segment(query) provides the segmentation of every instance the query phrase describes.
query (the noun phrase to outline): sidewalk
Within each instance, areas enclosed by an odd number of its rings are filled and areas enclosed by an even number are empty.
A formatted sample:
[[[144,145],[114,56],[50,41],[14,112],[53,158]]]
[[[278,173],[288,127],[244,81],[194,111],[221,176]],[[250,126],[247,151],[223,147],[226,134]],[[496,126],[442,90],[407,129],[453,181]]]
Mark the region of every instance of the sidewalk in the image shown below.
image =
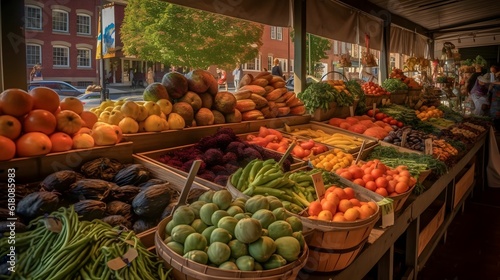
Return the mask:
[[[105,86],[107,87],[105,88],[109,89],[110,94],[115,94],[113,93],[120,94],[129,94],[127,93],[134,94],[142,94],[144,90],[147,87],[143,87],[139,86],[134,89],[129,85],[119,84],[109,84]],[[228,85],[228,91],[231,92],[235,92],[235,88],[234,85]],[[219,91],[223,91],[224,89],[225,88],[221,87],[220,86]]]

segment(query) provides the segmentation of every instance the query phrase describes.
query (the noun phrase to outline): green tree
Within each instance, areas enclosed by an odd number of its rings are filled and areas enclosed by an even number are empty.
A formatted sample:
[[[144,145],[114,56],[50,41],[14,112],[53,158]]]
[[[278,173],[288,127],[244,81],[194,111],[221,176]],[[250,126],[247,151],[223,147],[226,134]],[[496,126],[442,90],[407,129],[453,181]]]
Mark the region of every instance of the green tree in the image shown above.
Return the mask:
[[[125,16],[120,30],[120,34],[123,45],[123,50],[126,55],[135,55],[145,60],[167,62],[177,65],[195,68],[207,68],[210,64],[232,69],[235,65],[244,63],[256,57],[262,44],[263,25],[233,18],[171,4],[156,0],[129,0],[125,12]]]
[[[309,75],[313,75],[315,72],[315,65],[322,59],[328,58],[326,52],[331,49],[331,40],[308,33],[306,35],[306,68]],[[294,39],[294,33],[293,31],[289,33],[293,41]],[[312,50],[309,54],[309,47]],[[310,39],[310,44],[308,43]]]

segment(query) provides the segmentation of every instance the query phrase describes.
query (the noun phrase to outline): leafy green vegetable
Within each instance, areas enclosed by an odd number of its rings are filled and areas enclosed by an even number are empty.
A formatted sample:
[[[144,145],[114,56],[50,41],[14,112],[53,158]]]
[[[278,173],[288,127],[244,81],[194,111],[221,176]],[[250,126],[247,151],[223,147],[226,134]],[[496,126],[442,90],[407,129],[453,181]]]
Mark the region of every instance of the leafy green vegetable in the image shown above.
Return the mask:
[[[444,118],[458,123],[458,122],[462,122],[463,118],[463,116],[459,113],[453,110],[447,106],[441,105],[437,108],[444,112]]]
[[[351,105],[354,103],[354,99],[352,95],[344,92],[339,92],[327,83],[320,82],[316,83],[313,83],[302,92],[297,95],[300,100],[304,103],[306,109],[309,113],[313,113],[316,109],[320,109],[327,110],[330,108],[330,103],[334,102],[340,107],[346,107]]]
[[[415,153],[401,152],[393,147],[381,146],[376,146],[373,150],[368,156],[367,160],[378,159],[385,164],[389,166],[394,168],[400,165],[407,165],[412,175],[418,174],[422,171],[429,169],[437,175],[441,175],[447,172],[447,167],[445,163],[441,161],[436,159],[430,155],[419,154]]]
[[[360,84],[355,80],[350,80],[345,83],[347,88],[351,93],[353,97],[358,99],[358,102],[356,108],[355,114],[358,115],[362,115],[365,113],[366,109],[366,96],[363,91]]]
[[[482,56],[478,55],[475,59],[475,64],[482,66],[480,67],[485,67],[487,64],[487,62]]]
[[[382,88],[383,88],[392,93],[399,90],[407,90],[408,88],[408,87],[404,82],[399,79],[393,79],[389,78],[391,79],[386,79],[382,84]]]

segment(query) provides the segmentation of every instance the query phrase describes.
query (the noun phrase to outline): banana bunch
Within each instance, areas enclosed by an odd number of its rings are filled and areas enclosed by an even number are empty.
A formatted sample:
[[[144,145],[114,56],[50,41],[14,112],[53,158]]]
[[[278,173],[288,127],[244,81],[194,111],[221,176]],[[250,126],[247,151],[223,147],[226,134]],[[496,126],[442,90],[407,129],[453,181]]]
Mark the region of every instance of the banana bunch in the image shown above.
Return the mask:
[[[347,151],[360,148],[363,142],[363,139],[358,137],[345,134],[341,133],[335,133],[331,134],[327,133],[320,129],[316,130],[310,129],[297,129],[289,133],[293,135],[307,137],[311,138],[315,141],[324,144],[336,147]]]
[[[254,159],[243,168],[239,168],[230,178],[230,182],[233,186],[244,194],[250,196],[257,195],[274,196],[281,200],[285,208],[292,212],[297,213],[305,209],[311,202],[315,200],[315,194],[311,174],[302,174],[294,172],[283,172],[280,165],[273,159],[265,160]]]

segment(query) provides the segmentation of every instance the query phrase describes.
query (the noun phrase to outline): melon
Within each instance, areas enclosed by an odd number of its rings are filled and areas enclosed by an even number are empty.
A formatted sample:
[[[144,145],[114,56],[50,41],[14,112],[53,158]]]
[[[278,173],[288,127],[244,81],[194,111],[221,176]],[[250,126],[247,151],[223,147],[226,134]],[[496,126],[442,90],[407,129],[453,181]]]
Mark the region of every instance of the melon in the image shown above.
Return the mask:
[[[145,89],[143,93],[143,97],[145,101],[151,101],[156,102],[161,99],[165,99],[170,100],[167,90],[161,83],[155,82],[150,84],[149,84]]]
[[[211,110],[206,108],[202,108],[198,110],[195,115],[195,119],[197,126],[201,126],[212,125],[214,124],[215,118]]]
[[[213,75],[208,71],[201,69],[195,69],[186,74],[186,77],[188,81],[188,90],[193,91],[197,93],[209,92],[210,94],[214,94],[217,92],[218,86],[217,82]]]
[[[177,99],[182,97],[188,90],[188,81],[186,77],[182,74],[178,72],[174,71],[172,72],[167,73],[163,76],[161,84],[165,87],[167,91],[169,96],[174,99]]]

